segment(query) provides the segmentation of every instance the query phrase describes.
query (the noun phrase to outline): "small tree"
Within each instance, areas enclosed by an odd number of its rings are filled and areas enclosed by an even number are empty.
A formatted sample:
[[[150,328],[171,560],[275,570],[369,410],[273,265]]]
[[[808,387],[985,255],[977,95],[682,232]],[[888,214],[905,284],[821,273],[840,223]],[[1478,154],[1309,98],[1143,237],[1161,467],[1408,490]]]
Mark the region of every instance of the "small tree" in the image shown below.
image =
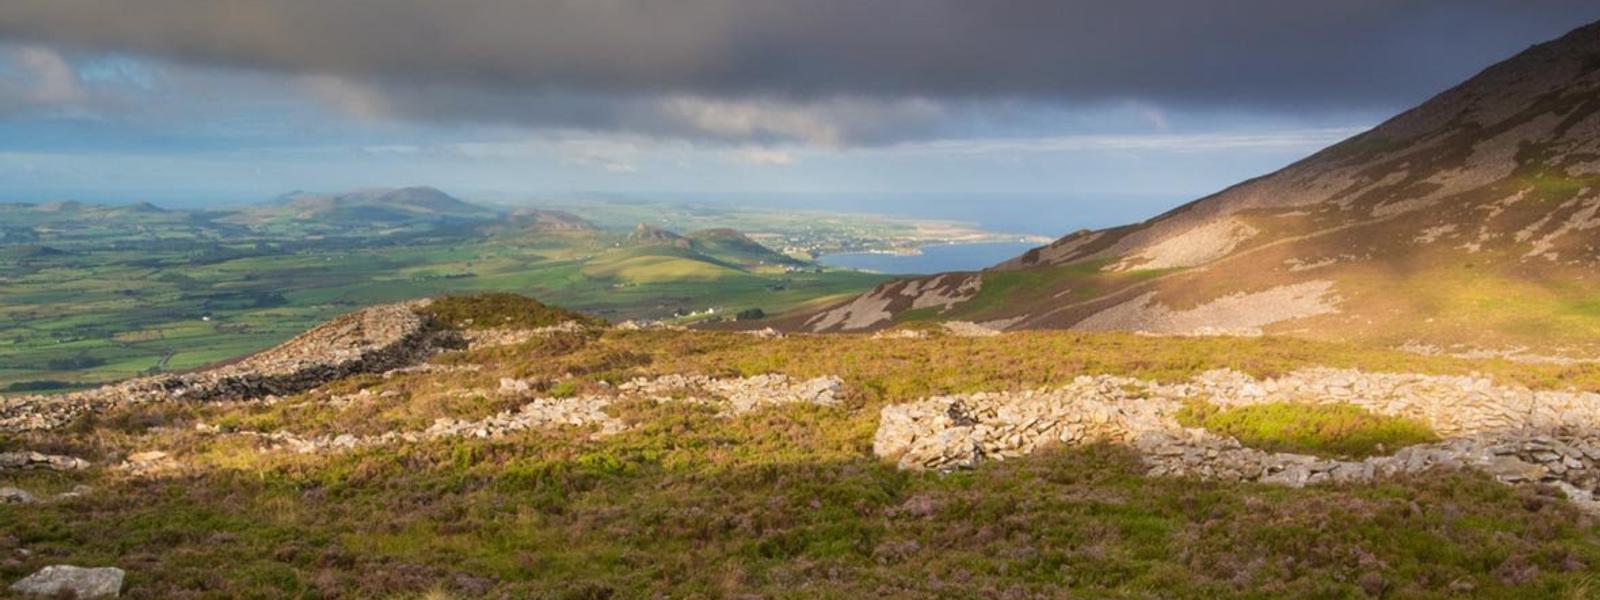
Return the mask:
[[[763,319],[766,316],[763,310],[759,308],[751,308],[738,312],[735,318],[740,321],[755,320]]]

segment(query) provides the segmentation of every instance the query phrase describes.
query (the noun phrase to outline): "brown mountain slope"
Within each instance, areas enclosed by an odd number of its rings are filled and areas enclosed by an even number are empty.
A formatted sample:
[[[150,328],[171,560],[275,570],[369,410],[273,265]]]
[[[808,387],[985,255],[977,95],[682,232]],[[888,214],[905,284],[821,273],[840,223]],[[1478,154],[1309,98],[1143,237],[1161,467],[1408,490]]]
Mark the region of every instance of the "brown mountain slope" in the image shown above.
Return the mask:
[[[1253,179],[1139,224],[1098,231],[1079,231],[981,273],[949,274],[889,283],[850,302],[783,321],[792,328],[813,331],[871,330],[913,320],[973,320],[998,328],[1132,329],[1161,333],[1271,333],[1403,343],[1595,348],[1600,336],[1600,80],[1600,27],[1598,22],[1522,52],[1410,111],[1268,176]]]

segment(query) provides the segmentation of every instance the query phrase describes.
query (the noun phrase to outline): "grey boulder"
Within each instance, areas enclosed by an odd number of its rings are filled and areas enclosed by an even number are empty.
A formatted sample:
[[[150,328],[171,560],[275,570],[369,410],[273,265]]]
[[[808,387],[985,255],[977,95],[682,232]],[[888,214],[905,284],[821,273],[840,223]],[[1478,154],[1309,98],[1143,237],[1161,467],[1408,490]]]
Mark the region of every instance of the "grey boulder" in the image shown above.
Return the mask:
[[[13,584],[9,589],[15,593],[54,596],[70,592],[74,597],[82,599],[115,597],[119,596],[125,574],[124,570],[112,567],[86,568],[66,565],[54,565],[46,567]]]

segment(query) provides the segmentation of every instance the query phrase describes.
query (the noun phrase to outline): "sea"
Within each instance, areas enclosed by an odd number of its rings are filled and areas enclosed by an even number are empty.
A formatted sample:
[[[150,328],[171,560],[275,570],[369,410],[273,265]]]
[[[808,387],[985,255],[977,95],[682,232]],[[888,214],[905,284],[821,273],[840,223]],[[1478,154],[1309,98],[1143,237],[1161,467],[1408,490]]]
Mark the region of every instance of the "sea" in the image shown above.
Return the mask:
[[[901,275],[922,274],[953,271],[974,271],[983,269],[1017,256],[1040,244],[1030,243],[1003,242],[997,243],[954,244],[922,246],[920,254],[910,255],[879,253],[851,253],[824,255],[818,259],[822,264],[832,267]]]
[[[1044,194],[945,194],[911,193],[904,194],[746,195],[715,200],[791,208],[884,214],[912,218],[965,221],[992,232],[1042,236],[1054,239],[1080,229],[1097,229],[1144,221],[1195,198],[1178,195]],[[818,259],[825,265],[891,274],[917,274],[979,270],[1014,257],[1038,245],[1033,243],[1008,242],[925,246],[918,255],[860,253],[825,255]]]

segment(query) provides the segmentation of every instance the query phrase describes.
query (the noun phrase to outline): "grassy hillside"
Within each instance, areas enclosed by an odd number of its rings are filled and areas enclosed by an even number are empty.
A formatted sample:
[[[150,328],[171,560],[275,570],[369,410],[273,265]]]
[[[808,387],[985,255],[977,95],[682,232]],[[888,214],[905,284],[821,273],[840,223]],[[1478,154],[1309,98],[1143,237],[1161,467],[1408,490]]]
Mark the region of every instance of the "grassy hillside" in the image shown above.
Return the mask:
[[[744,272],[732,265],[721,262],[692,248],[669,245],[650,245],[621,248],[606,251],[585,262],[582,273],[591,278],[611,280],[633,284],[644,284],[677,281],[696,282],[711,282],[744,276]]]
[[[102,414],[56,434],[0,436],[0,450],[27,448],[78,455],[108,465],[135,451],[167,450],[180,465],[160,474],[5,472],[0,482],[48,494],[85,482],[96,489],[80,498],[32,506],[0,505],[0,554],[27,548],[32,556],[0,563],[0,580],[12,581],[45,563],[116,564],[130,568],[126,596],[442,598],[815,597],[1408,598],[1593,598],[1600,555],[1600,523],[1542,491],[1510,488],[1471,472],[1385,479],[1379,483],[1291,488],[1145,477],[1135,455],[1115,445],[1060,449],[950,474],[905,472],[871,456],[877,408],[930,395],[1063,384],[1078,375],[1110,373],[1172,381],[1224,365],[1264,376],[1314,364],[1435,373],[1484,372],[1503,382],[1600,390],[1600,370],[1432,358],[1345,345],[1281,339],[1158,339],[1122,334],[1035,332],[976,338],[943,336],[892,340],[843,335],[760,340],[737,332],[611,331],[561,335],[440,357],[437,364],[478,369],[353,378],[271,405],[152,404]],[[606,409],[634,427],[616,436],[594,438],[582,427],[531,430],[491,440],[464,438],[315,454],[272,451],[230,430],[363,435],[427,426],[440,417],[479,419],[526,401],[494,393],[501,377],[525,378],[547,395],[603,393],[634,376],[681,373],[841,375],[845,402],[839,406],[791,405],[721,419],[710,406],[629,401]],[[471,311],[493,321],[497,304]],[[196,431],[197,423],[221,427],[222,435]]]
[[[806,263],[779,253],[758,243],[736,230],[725,228],[717,228],[689,232],[685,237],[690,240],[697,251],[718,261],[747,268],[795,266],[802,266]]]

